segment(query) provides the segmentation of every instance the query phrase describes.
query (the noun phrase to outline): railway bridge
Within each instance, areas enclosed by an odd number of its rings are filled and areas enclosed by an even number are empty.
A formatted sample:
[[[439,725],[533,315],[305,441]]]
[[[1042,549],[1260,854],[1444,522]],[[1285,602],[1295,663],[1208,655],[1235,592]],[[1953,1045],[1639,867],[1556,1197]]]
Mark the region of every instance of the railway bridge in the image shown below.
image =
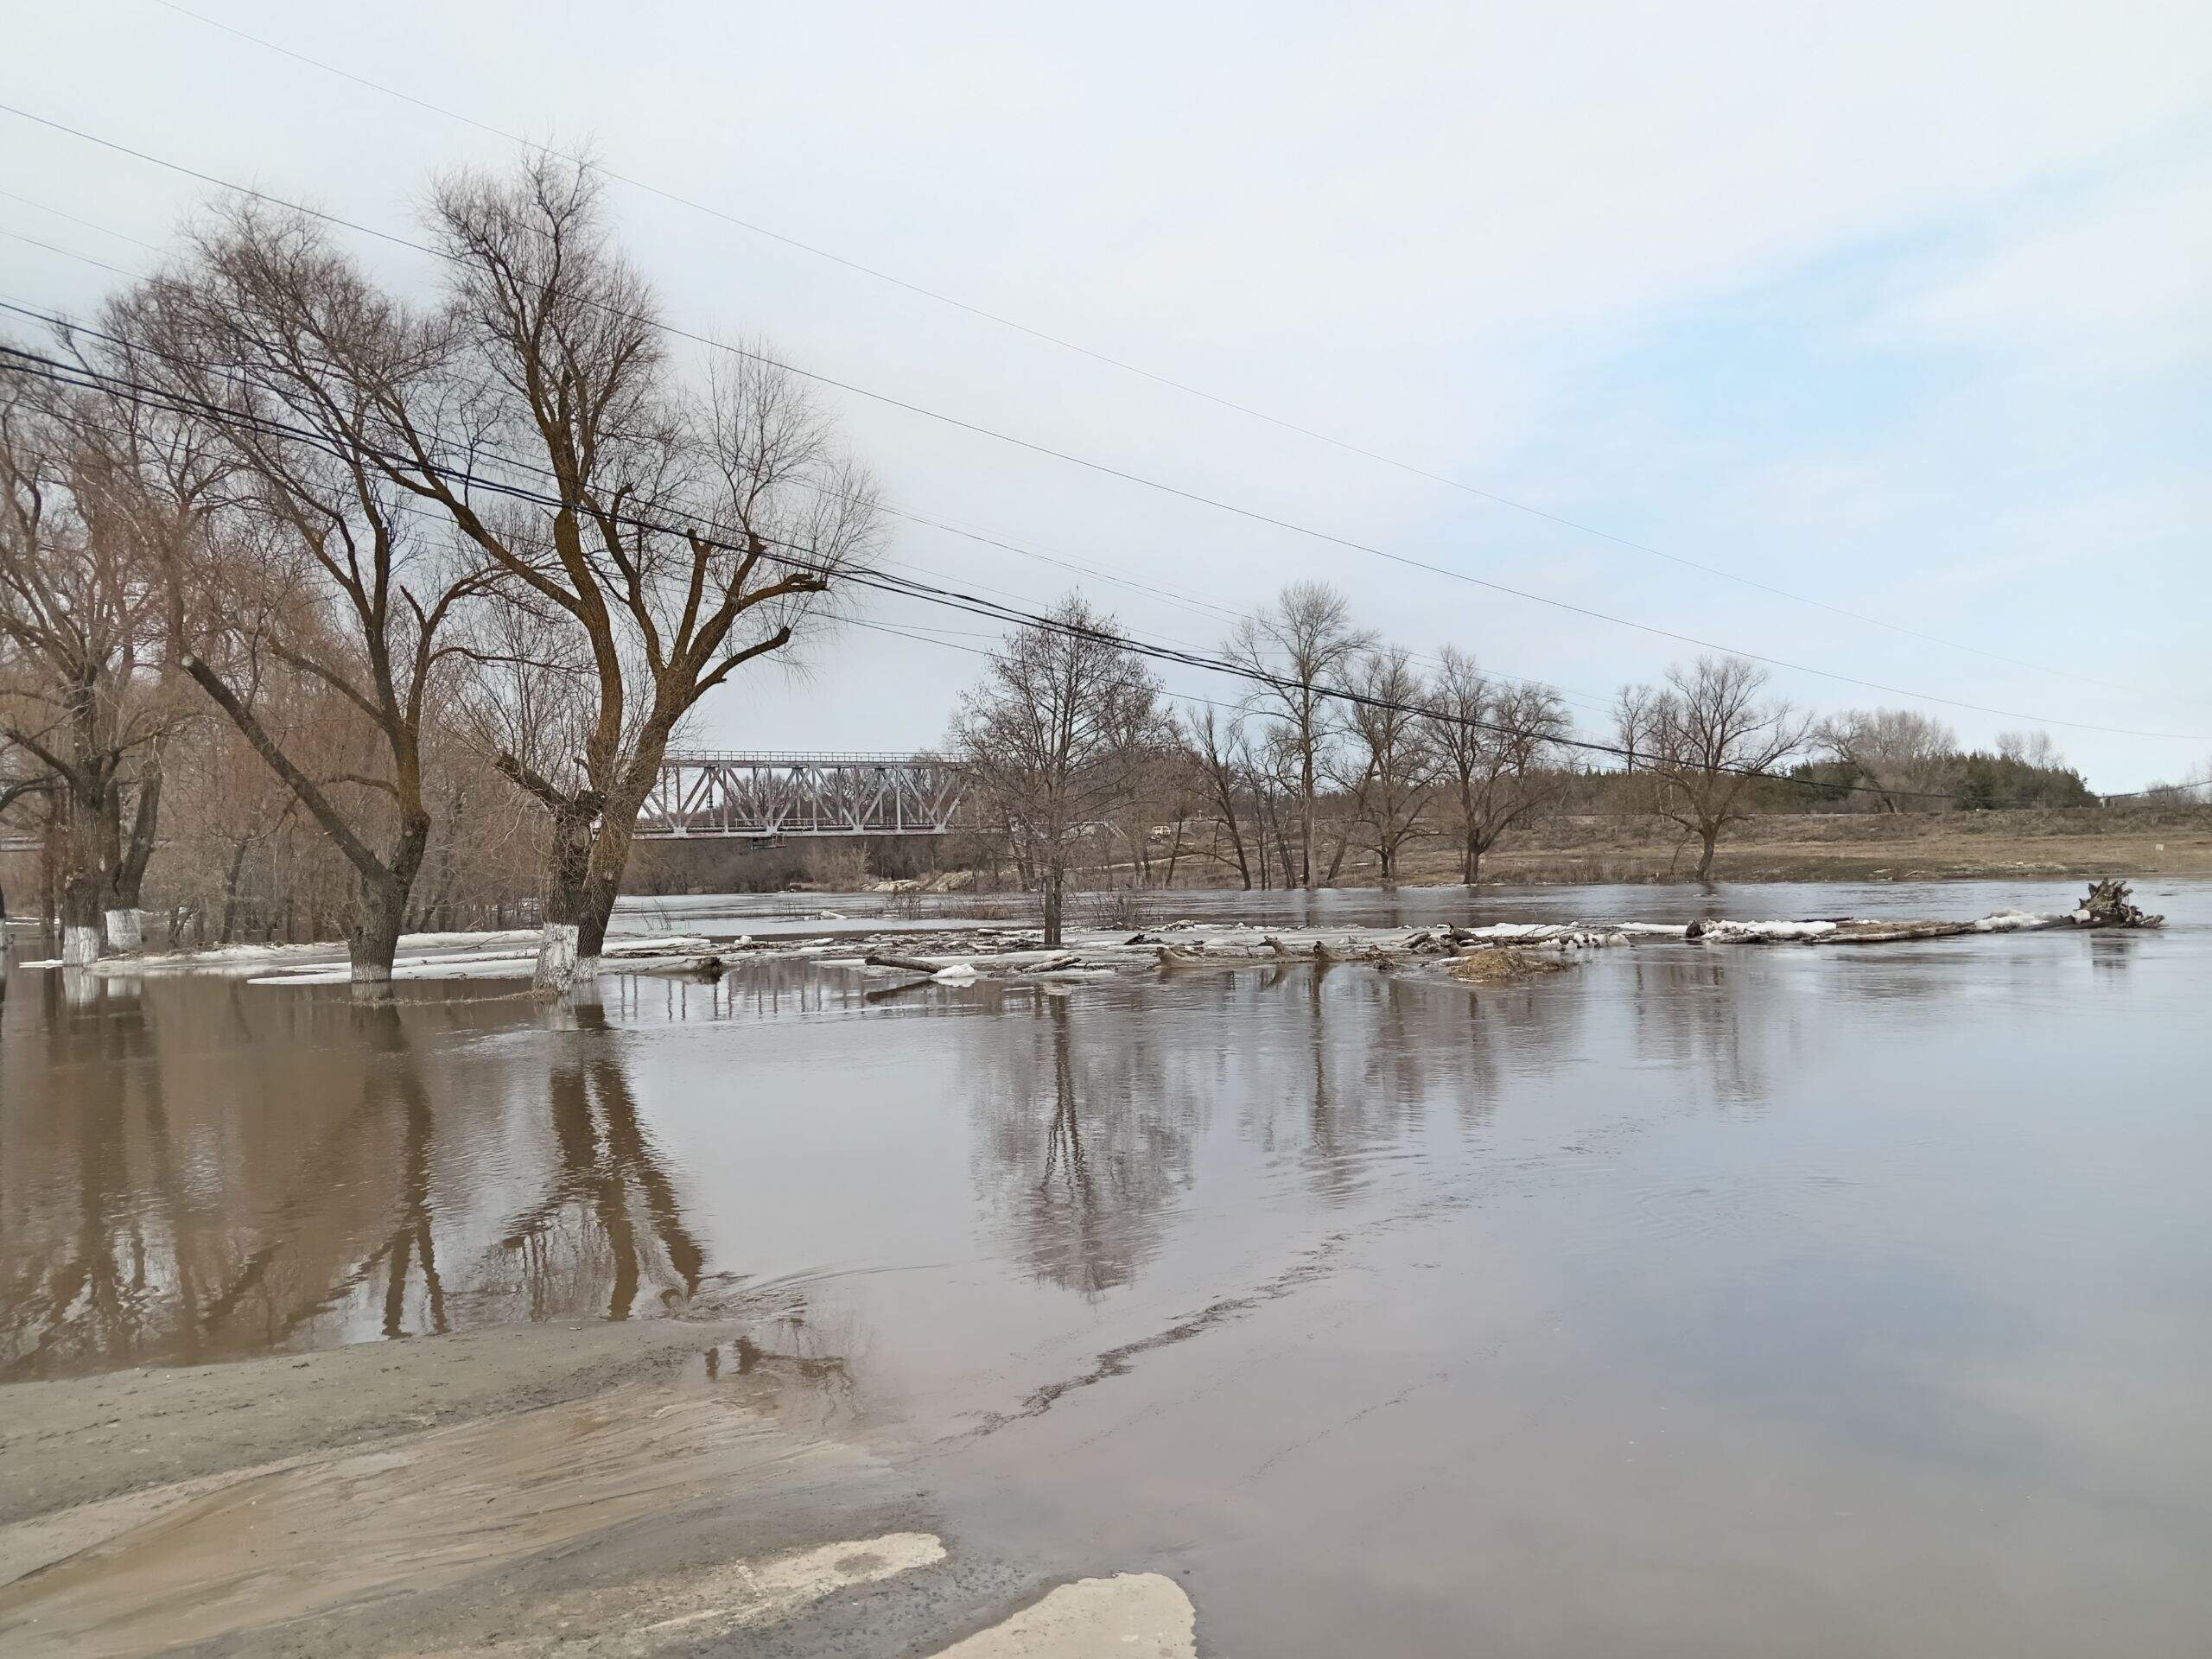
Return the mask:
[[[949,832],[963,790],[960,766],[939,758],[912,753],[688,750],[668,753],[633,832],[643,839],[772,839],[877,836],[941,836]],[[0,832],[0,852],[35,852],[41,844],[40,836]]]
[[[937,757],[904,753],[760,751],[671,751],[664,759],[654,789],[639,815],[635,835],[646,839],[707,838],[756,840],[893,836],[942,836],[950,830],[963,793],[963,776],[958,766]]]

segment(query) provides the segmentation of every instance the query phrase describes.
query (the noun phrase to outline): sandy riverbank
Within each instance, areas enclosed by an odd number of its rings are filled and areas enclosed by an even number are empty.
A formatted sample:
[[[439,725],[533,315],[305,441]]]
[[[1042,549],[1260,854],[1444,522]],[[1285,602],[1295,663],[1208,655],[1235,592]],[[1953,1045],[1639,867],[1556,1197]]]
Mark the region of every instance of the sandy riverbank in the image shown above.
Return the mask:
[[[743,1316],[500,1328],[192,1368],[144,1369],[0,1389],[0,1457],[10,1471],[0,1500],[0,1644],[12,1654],[127,1656],[185,1647],[230,1653],[343,1655],[656,1655],[746,1640],[791,1654],[955,1651],[971,1659],[1034,1652],[1191,1655],[1192,1611],[1178,1587],[1154,1573],[1073,1573],[973,1551],[920,1488],[829,1417],[790,1366],[750,1351]]]

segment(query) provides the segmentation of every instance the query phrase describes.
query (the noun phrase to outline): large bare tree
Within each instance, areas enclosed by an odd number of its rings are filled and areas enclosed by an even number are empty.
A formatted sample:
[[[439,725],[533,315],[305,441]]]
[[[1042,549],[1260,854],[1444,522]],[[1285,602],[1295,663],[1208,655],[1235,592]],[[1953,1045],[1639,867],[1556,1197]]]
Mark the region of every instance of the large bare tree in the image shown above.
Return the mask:
[[[172,657],[276,774],[353,869],[355,894],[345,927],[353,979],[386,980],[433,824],[425,786],[425,734],[452,662],[439,639],[457,609],[486,588],[484,564],[438,525],[410,512],[411,495],[387,474],[397,410],[416,421],[453,395],[455,339],[447,320],[419,315],[374,286],[314,219],[251,204],[226,206],[195,234],[183,264],[132,295],[114,333],[134,342],[136,379],[162,383],[195,428],[227,448],[238,486],[210,523],[162,548]],[[277,668],[315,683],[343,704],[353,728],[334,766],[333,748],[279,722],[261,694]]]
[[[1572,734],[1572,722],[1558,691],[1537,683],[1503,685],[1483,675],[1472,658],[1448,645],[1443,648],[1429,698],[1431,738],[1458,810],[1465,886],[1478,886],[1482,858],[1508,834],[1566,791],[1568,774],[1555,764],[1558,745]]]
[[[1226,655],[1246,671],[1266,678],[1255,702],[1278,723],[1292,778],[1297,813],[1298,880],[1309,889],[1314,887],[1316,815],[1320,785],[1326,773],[1328,750],[1338,728],[1337,708],[1325,692],[1347,677],[1361,654],[1373,645],[1373,636],[1352,626],[1345,596],[1326,584],[1300,581],[1287,585],[1272,604],[1240,624],[1226,645]]]
[[[1649,738],[1653,755],[1647,767],[1656,784],[1655,810],[1698,840],[1701,849],[1696,876],[1709,882],[1718,841],[1730,825],[1751,817],[1751,792],[1757,779],[1805,747],[1811,724],[1785,701],[1766,699],[1767,670],[1743,658],[1706,656],[1669,670],[1666,686],[1654,701]]]
[[[801,379],[752,347],[715,359],[697,391],[679,385],[668,360],[653,294],[613,244],[593,173],[541,153],[505,175],[462,173],[442,181],[434,195],[433,226],[451,267],[446,326],[457,348],[452,406],[481,467],[533,484],[546,505],[486,506],[452,465],[454,423],[430,424],[404,399],[386,410],[400,461],[389,475],[443,513],[525,601],[573,631],[582,688],[573,752],[544,758],[508,749],[501,768],[548,811],[553,832],[542,980],[562,981],[598,954],[629,854],[635,823],[680,722],[743,664],[790,646],[836,577],[866,558],[880,534],[877,493]]]
[[[1007,827],[1017,860],[1042,890],[1045,944],[1061,944],[1065,880],[1077,844],[1131,800],[1162,721],[1158,684],[1143,661],[1116,638],[1115,621],[1071,594],[1042,623],[1016,630],[995,655],[984,683],[964,696],[951,732],[951,747],[967,768],[970,786]]]

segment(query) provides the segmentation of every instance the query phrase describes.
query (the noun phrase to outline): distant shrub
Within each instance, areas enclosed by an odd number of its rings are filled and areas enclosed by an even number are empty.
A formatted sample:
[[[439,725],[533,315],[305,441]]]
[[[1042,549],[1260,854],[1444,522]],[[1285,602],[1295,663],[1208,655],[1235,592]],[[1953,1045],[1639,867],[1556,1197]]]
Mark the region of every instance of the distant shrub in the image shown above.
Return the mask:
[[[2062,808],[2094,806],[2098,801],[2079,773],[2063,766],[2039,766],[2024,760],[1981,751],[1966,755],[1955,798],[1961,810],[1986,810],[2022,807]]]

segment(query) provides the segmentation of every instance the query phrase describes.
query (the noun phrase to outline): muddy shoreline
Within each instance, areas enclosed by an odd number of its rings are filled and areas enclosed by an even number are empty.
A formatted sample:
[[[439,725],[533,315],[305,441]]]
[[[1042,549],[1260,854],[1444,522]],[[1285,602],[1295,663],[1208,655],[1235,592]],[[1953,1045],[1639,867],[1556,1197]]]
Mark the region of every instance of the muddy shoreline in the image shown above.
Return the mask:
[[[193,1652],[359,1656],[647,1655],[702,1650],[954,1653],[979,1659],[1030,1651],[1040,1631],[1148,1656],[1192,1653],[1190,1601],[1166,1579],[976,1540],[782,1366],[742,1362],[754,1320],[688,1315],[637,1322],[500,1327],[194,1367],[156,1367],[7,1387],[0,1449],[0,1643],[22,1656]]]

